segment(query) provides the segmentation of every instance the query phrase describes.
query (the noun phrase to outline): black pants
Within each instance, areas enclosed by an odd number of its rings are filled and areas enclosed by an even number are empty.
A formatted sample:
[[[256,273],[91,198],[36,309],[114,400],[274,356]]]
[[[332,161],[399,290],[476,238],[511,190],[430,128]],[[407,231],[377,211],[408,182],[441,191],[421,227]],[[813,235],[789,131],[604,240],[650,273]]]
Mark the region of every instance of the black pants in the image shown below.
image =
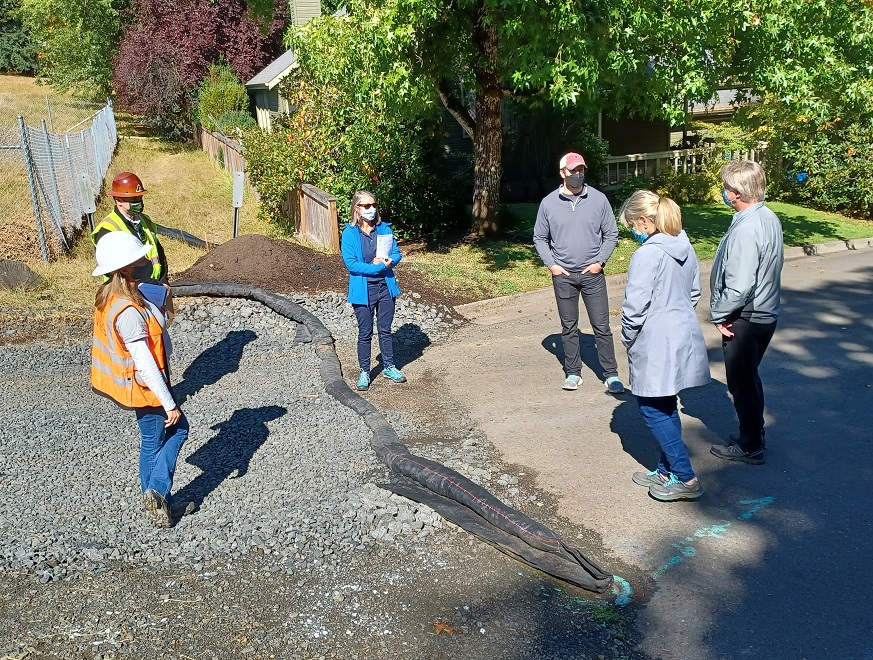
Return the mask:
[[[723,346],[728,389],[732,396],[739,422],[740,437],[737,444],[745,451],[754,451],[762,447],[764,423],[764,395],[762,383],[758,373],[758,368],[775,331],[776,322],[764,324],[755,323],[739,318],[731,326],[734,336],[730,338],[723,338]]]
[[[553,283],[559,316],[561,321],[565,369],[567,375],[581,375],[581,362],[578,325],[580,293],[585,305],[590,323],[594,332],[598,356],[604,379],[618,375],[612,334],[609,323],[609,307],[605,276],[602,272],[595,274],[572,273],[568,276],[562,275],[553,276]]]

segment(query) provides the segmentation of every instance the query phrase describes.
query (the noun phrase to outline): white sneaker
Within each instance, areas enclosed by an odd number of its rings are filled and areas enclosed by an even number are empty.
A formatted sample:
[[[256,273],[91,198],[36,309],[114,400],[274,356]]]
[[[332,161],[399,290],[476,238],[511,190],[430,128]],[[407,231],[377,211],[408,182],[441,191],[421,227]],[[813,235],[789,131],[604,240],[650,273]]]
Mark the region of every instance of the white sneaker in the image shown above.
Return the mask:
[[[572,374],[567,376],[562,386],[562,389],[567,390],[577,390],[579,385],[581,385],[583,381],[581,376]]]

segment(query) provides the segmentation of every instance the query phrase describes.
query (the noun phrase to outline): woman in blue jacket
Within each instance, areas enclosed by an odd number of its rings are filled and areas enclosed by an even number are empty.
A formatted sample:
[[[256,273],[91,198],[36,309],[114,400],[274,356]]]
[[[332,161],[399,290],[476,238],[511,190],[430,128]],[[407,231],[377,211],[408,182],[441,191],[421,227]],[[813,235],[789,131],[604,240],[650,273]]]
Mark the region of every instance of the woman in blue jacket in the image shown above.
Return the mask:
[[[383,365],[383,375],[395,383],[406,383],[406,378],[395,365],[391,329],[395,311],[395,299],[400,293],[392,268],[401,261],[401,255],[389,223],[381,221],[374,194],[361,190],[355,193],[352,200],[351,219],[342,233],[341,250],[344,262],[349,271],[349,290],[347,299],[354,309],[358,324],[358,339],[357,350],[360,369],[357,390],[368,390],[370,383],[371,346],[375,314]]]

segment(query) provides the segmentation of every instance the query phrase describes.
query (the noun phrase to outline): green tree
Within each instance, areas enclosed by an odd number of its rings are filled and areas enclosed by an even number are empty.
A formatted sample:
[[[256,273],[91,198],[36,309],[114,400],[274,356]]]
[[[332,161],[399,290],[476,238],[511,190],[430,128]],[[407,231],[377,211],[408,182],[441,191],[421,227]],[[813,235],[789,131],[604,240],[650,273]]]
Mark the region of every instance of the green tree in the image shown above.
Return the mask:
[[[109,95],[112,72],[112,59],[121,37],[121,13],[128,4],[128,0],[92,0],[85,2],[78,0],[23,0],[21,12],[23,22],[37,50],[39,61],[39,76],[60,91],[73,90],[80,95],[91,98],[100,98]]]
[[[651,116],[682,117],[683,99],[709,99],[723,75],[723,64],[730,52],[731,19],[738,10],[724,0],[641,1],[611,0],[527,0],[521,3],[504,0],[349,0],[348,8],[360,30],[345,36],[344,46],[355,52],[356,66],[373,82],[366,84],[386,107],[399,106],[415,112],[423,100],[439,99],[474,141],[473,232],[483,234],[498,231],[502,143],[502,109],[504,97],[511,95],[531,103],[583,107]],[[360,77],[337,82],[345,90],[358,84]]]
[[[819,0],[756,0],[743,13],[736,29],[737,48],[734,65],[737,79],[748,85],[749,95],[761,100],[744,107],[737,120],[755,139],[768,145],[768,166],[773,194],[783,189],[800,202],[823,208],[865,214],[873,214],[873,170],[869,158],[869,142],[873,120],[873,11],[869,2],[851,0],[835,3]]]
[[[0,70],[22,73],[32,73],[36,71],[37,62],[35,52],[29,35],[18,15],[20,0],[0,0]]]
[[[223,130],[219,123],[220,118],[228,113],[236,113],[246,111],[249,105],[248,95],[245,87],[226,63],[210,65],[206,76],[201,84],[198,93],[197,113],[199,122],[206,130]]]

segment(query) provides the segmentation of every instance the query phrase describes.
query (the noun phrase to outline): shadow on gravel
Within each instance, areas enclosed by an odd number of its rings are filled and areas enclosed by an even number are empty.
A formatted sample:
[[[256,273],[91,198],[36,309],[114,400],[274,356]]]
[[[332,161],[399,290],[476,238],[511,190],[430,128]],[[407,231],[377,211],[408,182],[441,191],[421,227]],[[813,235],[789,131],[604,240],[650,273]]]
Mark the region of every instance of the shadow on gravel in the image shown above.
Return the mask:
[[[393,340],[395,356],[395,361],[397,368],[402,370],[405,366],[413,362],[422,356],[425,348],[431,344],[430,337],[421,328],[418,324],[410,323],[405,323],[393,332]]]
[[[220,431],[217,435],[198,449],[186,459],[187,463],[199,467],[203,472],[173,496],[176,501],[194,501],[200,506],[206,498],[227,478],[239,478],[246,474],[251,460],[259,448],[264,444],[270,433],[266,424],[286,414],[288,409],[280,406],[266,406],[259,408],[245,408],[235,411],[230,419],[215,425],[210,429]]]
[[[600,365],[593,334],[587,334],[580,332],[580,356],[583,363],[594,374],[597,379],[601,379],[603,371]],[[546,337],[541,344],[547,351],[556,357],[562,369],[564,368],[564,354],[561,334],[553,334]],[[584,379],[586,374],[582,374]]]
[[[189,398],[205,387],[216,383],[224,376],[237,371],[245,346],[257,338],[257,334],[250,330],[235,330],[228,333],[224,339],[202,352],[184,371],[182,381],[173,387],[173,394],[180,406]]]

